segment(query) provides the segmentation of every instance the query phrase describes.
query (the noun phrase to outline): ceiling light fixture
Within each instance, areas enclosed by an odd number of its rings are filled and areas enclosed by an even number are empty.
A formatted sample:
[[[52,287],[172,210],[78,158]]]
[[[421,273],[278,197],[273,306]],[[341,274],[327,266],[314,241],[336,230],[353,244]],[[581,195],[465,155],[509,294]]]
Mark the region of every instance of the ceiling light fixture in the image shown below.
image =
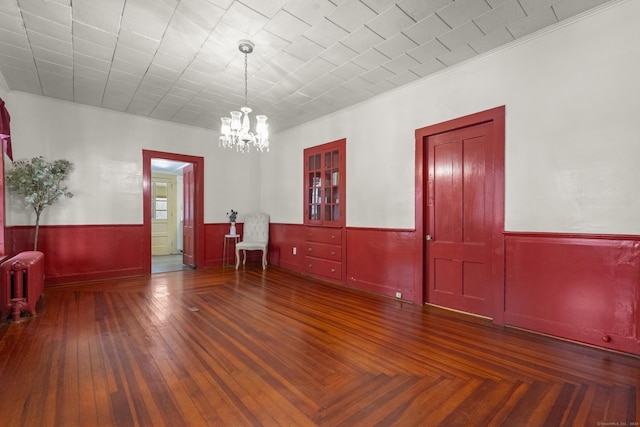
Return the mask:
[[[249,114],[253,110],[247,106],[247,77],[248,73],[247,60],[248,54],[253,53],[254,45],[250,40],[240,40],[238,47],[240,51],[244,54],[244,73],[245,93],[244,106],[238,111],[230,111],[231,117],[221,117],[221,134],[219,140],[219,146],[226,148],[231,148],[236,147],[237,151],[243,152],[249,152],[251,143],[260,151],[269,151],[267,116],[261,115],[256,116],[257,121],[255,134],[250,131],[250,125]]]

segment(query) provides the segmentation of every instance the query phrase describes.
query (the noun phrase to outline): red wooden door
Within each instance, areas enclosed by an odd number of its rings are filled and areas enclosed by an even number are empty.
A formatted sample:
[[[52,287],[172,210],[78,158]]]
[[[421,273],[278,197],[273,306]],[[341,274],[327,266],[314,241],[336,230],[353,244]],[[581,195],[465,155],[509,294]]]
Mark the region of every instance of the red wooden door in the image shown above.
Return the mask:
[[[183,195],[184,199],[183,232],[183,264],[194,266],[196,265],[195,258],[195,186],[194,165],[189,165],[183,169]]]
[[[491,283],[491,238],[492,208],[491,173],[491,124],[484,123],[428,137],[427,158],[428,172],[426,210],[428,216],[426,257],[428,290],[427,302],[463,311],[491,317],[493,313],[493,305]]]

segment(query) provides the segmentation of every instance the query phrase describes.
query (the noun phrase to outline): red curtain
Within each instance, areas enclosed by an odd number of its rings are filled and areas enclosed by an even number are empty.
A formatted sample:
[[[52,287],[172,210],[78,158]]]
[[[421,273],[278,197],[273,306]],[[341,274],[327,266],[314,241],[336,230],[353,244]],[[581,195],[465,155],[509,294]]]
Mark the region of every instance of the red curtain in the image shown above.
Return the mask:
[[[10,130],[10,116],[5,106],[5,102],[0,97],[0,138],[2,139],[3,147],[4,151],[11,160],[13,160],[11,141]]]

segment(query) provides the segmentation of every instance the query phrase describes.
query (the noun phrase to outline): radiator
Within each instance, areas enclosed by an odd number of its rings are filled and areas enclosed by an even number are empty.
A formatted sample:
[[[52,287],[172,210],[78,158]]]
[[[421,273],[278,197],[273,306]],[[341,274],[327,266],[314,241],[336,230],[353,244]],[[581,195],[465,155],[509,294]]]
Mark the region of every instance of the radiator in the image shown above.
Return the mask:
[[[8,259],[0,264],[0,319],[5,320],[10,313],[13,317],[14,322],[20,321],[21,312],[28,312],[32,315],[36,315],[36,305],[44,290],[44,253],[36,251],[24,251]]]

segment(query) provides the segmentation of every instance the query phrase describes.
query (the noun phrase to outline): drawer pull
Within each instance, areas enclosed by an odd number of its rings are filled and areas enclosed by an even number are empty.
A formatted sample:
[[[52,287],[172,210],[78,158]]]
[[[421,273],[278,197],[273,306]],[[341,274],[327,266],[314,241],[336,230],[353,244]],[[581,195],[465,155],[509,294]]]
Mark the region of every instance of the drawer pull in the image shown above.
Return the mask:
[[[312,268],[312,264],[309,264],[308,267],[311,268]]]
[[[331,235],[331,239],[335,239],[335,235]]]
[[[332,273],[335,273],[336,270],[333,268],[331,270]]]
[[[308,248],[308,252],[312,252],[312,248]]]
[[[331,251],[331,255],[334,256],[336,254],[335,251]]]

